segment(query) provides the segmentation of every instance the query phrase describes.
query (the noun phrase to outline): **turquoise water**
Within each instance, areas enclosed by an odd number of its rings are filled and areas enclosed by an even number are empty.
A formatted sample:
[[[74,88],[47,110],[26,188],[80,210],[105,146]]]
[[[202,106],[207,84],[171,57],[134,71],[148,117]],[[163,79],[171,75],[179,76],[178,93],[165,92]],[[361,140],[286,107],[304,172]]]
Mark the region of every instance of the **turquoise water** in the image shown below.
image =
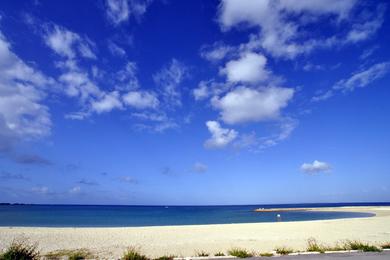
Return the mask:
[[[125,227],[148,226],[175,225],[214,224],[241,223],[272,222],[277,221],[276,215],[280,214],[283,221],[296,221],[351,218],[368,217],[374,215],[367,213],[355,213],[338,211],[334,212],[306,211],[282,212],[271,212],[257,213],[252,210],[257,208],[310,207],[326,207],[360,205],[390,205],[390,203],[377,203],[373,204],[310,204],[288,205],[256,205],[234,206],[171,206],[167,207],[161,206],[97,206],[75,205],[0,205],[0,226],[67,227]]]

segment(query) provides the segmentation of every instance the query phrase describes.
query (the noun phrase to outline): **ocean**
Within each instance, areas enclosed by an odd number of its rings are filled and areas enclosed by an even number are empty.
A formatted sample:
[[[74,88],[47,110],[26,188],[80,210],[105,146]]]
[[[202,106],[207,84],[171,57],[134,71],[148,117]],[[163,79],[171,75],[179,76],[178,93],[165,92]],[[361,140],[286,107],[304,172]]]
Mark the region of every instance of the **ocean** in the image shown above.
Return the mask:
[[[7,226],[14,227],[18,226],[29,227],[129,227],[152,226],[181,225],[218,224],[238,223],[277,222],[277,214],[281,214],[281,221],[297,221],[369,217],[373,215],[369,213],[347,212],[340,211],[331,212],[309,211],[279,212],[265,212],[259,213],[252,211],[257,208],[326,207],[357,206],[390,206],[390,203],[337,203],[335,204],[293,204],[271,205],[248,205],[226,206],[135,206],[85,205],[0,205],[0,226]]]

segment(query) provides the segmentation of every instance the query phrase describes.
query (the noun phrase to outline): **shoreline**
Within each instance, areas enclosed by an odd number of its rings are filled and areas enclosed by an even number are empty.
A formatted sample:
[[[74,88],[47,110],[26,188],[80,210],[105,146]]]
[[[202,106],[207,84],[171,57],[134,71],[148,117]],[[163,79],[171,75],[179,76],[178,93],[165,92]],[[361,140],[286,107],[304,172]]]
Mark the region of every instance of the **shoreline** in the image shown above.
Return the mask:
[[[307,239],[314,238],[325,244],[333,244],[345,240],[357,240],[374,243],[390,242],[390,206],[369,206],[358,207],[313,208],[314,210],[325,211],[372,212],[375,216],[364,218],[351,218],[324,220],[294,221],[288,222],[272,222],[228,224],[194,225],[170,226],[126,227],[0,227],[0,250],[4,249],[15,238],[26,237],[32,242],[37,242],[42,253],[63,249],[76,249],[85,248],[90,250],[100,258],[120,257],[127,247],[132,246],[139,248],[145,254],[151,257],[173,254],[177,256],[187,256],[194,255],[201,250],[212,254],[220,251],[225,252],[234,246],[254,251],[271,251],[280,246],[286,246],[298,250],[305,250]]]

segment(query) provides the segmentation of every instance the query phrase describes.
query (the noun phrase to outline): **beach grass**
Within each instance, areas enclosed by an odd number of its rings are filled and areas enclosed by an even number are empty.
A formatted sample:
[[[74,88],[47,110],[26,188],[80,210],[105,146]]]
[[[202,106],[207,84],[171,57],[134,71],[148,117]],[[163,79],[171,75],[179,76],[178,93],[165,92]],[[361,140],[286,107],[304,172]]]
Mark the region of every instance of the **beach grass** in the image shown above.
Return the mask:
[[[282,246],[284,247],[279,247],[275,249],[276,253],[282,255],[287,255],[294,252],[291,248],[286,247]]]
[[[17,259],[34,260],[39,259],[39,252],[37,248],[37,244],[30,244],[27,239],[21,238],[23,239],[15,239],[2,255],[0,255],[0,259],[3,260],[12,260]]]
[[[86,249],[77,249],[73,250],[59,250],[47,253],[46,255],[45,253],[45,258],[54,260],[55,259],[63,259],[61,258],[66,257],[70,260],[76,260],[89,259],[94,258],[93,254],[88,250]]]
[[[210,254],[204,251],[198,251],[197,253],[196,251],[196,256],[201,257],[208,257]]]
[[[173,255],[164,255],[166,256],[162,256],[154,259],[155,260],[172,260],[177,256]]]
[[[310,238],[307,243],[308,243],[306,251],[311,252],[315,252],[326,253],[324,252],[328,249],[326,247],[318,243],[316,239],[312,238]]]
[[[390,249],[390,242],[387,242],[383,244],[381,246],[382,249]]]
[[[213,255],[215,256],[224,256],[226,255],[222,252],[218,252]]]
[[[253,254],[244,249],[238,248],[233,248],[228,251],[228,253],[229,255],[234,256],[240,258],[245,258],[252,257],[253,255]]]
[[[382,251],[379,247],[358,241],[347,241],[346,243],[346,247],[351,250],[357,250],[365,252],[378,252]]]
[[[122,257],[122,260],[149,260],[149,258],[139,252],[140,251],[136,249],[138,248],[133,247],[129,247],[125,252]]]
[[[270,257],[274,256],[274,254],[269,252],[264,252],[259,254],[261,255],[259,256],[264,257]]]

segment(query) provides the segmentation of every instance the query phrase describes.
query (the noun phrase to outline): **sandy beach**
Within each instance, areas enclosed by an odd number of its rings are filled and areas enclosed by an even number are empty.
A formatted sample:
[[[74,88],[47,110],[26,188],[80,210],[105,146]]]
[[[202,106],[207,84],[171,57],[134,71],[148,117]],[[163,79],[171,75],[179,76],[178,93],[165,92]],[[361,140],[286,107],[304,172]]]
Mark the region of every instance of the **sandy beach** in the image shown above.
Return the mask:
[[[89,249],[101,258],[119,258],[127,247],[132,246],[139,247],[142,252],[149,256],[154,257],[170,254],[178,256],[193,256],[199,251],[204,251],[212,254],[220,251],[224,252],[233,247],[240,247],[258,252],[272,251],[276,246],[287,246],[297,250],[304,250],[308,239],[312,237],[323,243],[332,245],[339,241],[348,239],[365,241],[375,244],[390,241],[390,207],[343,207],[341,208],[323,208],[322,211],[344,211],[367,212],[377,214],[373,217],[350,219],[291,222],[208,225],[174,226],[146,227],[110,228],[52,228],[18,227],[0,227],[0,249],[5,248],[14,238],[27,237],[32,242],[37,242],[42,253],[63,249],[72,249],[85,248]]]

